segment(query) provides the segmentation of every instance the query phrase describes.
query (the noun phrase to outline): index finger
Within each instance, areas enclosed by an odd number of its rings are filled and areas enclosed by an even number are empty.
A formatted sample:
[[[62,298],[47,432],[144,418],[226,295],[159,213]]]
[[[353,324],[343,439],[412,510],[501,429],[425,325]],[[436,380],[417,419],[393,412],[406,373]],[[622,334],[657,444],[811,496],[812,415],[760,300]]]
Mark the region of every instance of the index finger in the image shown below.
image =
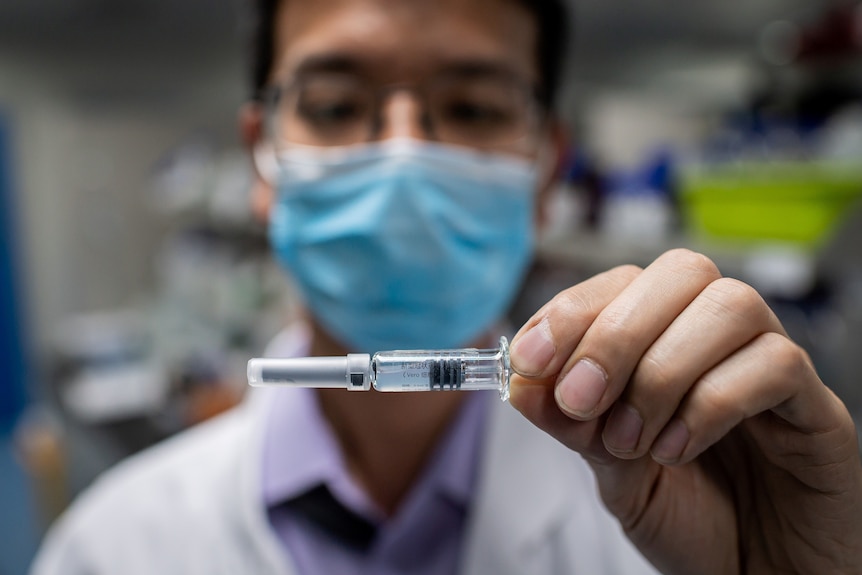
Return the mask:
[[[621,266],[595,276],[561,292],[534,314],[513,338],[510,357],[513,370],[518,374],[529,379],[544,379],[558,374],[596,318],[643,270],[635,266]]]
[[[597,316],[584,334],[580,334],[577,346],[563,364],[556,391],[558,404],[570,417],[580,420],[589,420],[605,412],[617,399],[626,387],[634,370],[643,358],[644,354],[703,290],[722,276],[714,263],[704,256],[688,250],[680,249],[666,252],[633,279]]]

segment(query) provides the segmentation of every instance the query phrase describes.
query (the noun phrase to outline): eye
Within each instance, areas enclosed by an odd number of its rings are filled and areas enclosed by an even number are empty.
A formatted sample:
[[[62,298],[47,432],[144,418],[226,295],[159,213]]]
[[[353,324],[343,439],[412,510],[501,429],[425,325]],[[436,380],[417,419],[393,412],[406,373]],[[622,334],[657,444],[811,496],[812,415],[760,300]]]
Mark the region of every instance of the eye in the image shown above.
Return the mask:
[[[507,123],[510,120],[511,114],[501,107],[485,102],[480,102],[463,100],[450,102],[445,107],[443,116],[447,121],[454,122],[461,124],[485,124],[499,125]]]
[[[340,145],[353,143],[366,138],[372,124],[374,108],[374,94],[367,86],[355,79],[341,75],[319,75],[300,78],[286,89],[278,103],[276,123],[280,138],[286,142],[314,145]]]
[[[301,119],[311,124],[322,127],[333,127],[358,121],[366,117],[366,107],[362,102],[355,98],[324,96],[303,97],[299,103],[297,112]]]

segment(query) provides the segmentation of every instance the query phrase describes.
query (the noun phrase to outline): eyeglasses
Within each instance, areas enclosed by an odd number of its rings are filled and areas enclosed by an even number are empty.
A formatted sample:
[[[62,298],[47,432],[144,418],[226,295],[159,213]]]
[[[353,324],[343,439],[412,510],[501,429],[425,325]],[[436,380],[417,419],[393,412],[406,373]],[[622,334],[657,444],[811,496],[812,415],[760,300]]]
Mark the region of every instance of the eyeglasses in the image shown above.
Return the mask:
[[[416,86],[396,85],[383,86],[374,84],[354,74],[338,73],[319,73],[299,78],[270,90],[267,95],[271,134],[277,143],[325,146],[351,145],[379,138],[384,125],[383,107],[392,92],[408,91],[413,93],[421,111],[418,121],[427,138],[437,141],[483,149],[498,149],[529,142],[537,132],[539,116],[534,90],[508,75],[492,74],[441,76],[425,84]]]

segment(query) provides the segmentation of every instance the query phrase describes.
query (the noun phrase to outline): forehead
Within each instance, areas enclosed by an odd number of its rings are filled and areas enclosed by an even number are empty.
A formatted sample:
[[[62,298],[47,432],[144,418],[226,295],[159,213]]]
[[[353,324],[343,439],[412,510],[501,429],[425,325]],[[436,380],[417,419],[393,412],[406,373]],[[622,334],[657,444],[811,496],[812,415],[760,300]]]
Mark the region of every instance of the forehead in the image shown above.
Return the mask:
[[[364,73],[393,82],[415,81],[451,66],[480,63],[508,70],[528,81],[536,81],[539,75],[536,66],[536,25],[532,14],[514,0],[283,0],[276,15],[273,79],[288,78],[310,60],[333,57],[349,60]]]

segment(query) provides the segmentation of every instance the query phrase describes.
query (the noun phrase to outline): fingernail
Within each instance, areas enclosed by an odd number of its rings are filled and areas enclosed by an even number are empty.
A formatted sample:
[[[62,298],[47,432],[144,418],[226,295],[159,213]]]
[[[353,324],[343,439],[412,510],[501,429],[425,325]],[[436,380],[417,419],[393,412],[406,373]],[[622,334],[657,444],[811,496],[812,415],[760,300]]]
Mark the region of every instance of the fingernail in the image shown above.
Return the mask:
[[[654,444],[651,453],[654,459],[661,463],[672,464],[678,462],[690,438],[690,433],[684,422],[680,419],[676,419],[667,425]]]
[[[635,408],[629,405],[622,404],[615,406],[608,419],[603,435],[605,446],[609,451],[621,453],[632,453],[637,446],[643,427],[643,419]]]
[[[528,376],[541,374],[553,358],[555,353],[555,348],[551,333],[548,319],[544,318],[517,340],[513,346],[510,355],[512,366],[517,373]]]
[[[589,417],[598,405],[607,387],[607,380],[604,371],[591,361],[583,359],[576,364],[557,386],[555,393],[557,402],[561,409],[572,415],[579,417]]]

